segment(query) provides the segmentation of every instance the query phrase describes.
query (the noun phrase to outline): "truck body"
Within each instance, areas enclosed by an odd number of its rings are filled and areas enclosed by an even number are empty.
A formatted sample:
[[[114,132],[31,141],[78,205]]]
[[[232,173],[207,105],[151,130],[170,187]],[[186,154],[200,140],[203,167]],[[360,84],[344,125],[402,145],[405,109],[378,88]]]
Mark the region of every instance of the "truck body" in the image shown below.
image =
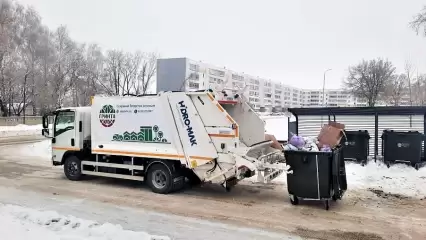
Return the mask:
[[[163,92],[158,94],[138,97],[130,96],[93,97],[91,106],[59,109],[43,117],[43,135],[52,138],[52,165],[64,165],[65,174],[69,180],[80,180],[83,175],[89,175],[146,181],[153,191],[159,193],[166,193],[183,188],[186,179],[195,182],[208,182],[221,184],[228,190],[244,178],[251,177],[257,172],[259,180],[267,182],[275,178],[285,170],[285,161],[283,152],[270,147],[271,141],[265,141],[265,124],[241,96],[236,95],[234,99],[221,104],[216,99],[218,94],[211,91],[200,91],[198,92]],[[53,126],[49,129],[48,118],[53,118]]]

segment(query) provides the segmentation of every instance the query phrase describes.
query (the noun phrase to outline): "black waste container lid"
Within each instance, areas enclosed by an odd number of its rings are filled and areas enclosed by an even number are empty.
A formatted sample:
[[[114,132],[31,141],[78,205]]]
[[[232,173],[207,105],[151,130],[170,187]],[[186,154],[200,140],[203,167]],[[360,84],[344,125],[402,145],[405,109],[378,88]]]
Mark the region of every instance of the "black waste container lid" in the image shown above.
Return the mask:
[[[361,135],[368,136],[369,139],[370,137],[369,132],[366,130],[344,130],[345,134],[350,135]]]
[[[392,135],[390,134],[399,135],[421,135],[423,136],[424,134],[418,131],[396,131],[388,129],[384,129],[382,134],[381,137],[382,138],[387,135]]]

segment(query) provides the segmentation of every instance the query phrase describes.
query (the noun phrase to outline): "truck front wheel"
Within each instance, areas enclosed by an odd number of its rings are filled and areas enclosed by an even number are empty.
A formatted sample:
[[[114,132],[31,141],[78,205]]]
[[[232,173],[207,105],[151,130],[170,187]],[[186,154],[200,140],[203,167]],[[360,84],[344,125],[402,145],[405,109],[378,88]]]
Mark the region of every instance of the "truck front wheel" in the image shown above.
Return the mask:
[[[72,156],[67,157],[64,162],[64,172],[66,176],[69,180],[76,181],[80,180],[82,178],[81,165],[81,160],[77,157],[72,155]]]
[[[166,194],[172,191],[173,189],[173,181],[171,171],[168,167],[163,164],[160,163],[152,165],[148,170],[147,175],[147,183],[153,192],[162,194]]]

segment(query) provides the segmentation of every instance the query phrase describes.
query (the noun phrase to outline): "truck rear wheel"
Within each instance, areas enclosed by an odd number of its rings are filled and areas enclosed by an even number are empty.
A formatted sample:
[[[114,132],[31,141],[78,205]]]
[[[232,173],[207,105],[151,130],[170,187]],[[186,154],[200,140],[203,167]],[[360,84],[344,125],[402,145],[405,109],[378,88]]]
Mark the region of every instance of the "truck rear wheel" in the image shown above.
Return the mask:
[[[66,158],[64,164],[64,172],[66,176],[69,180],[76,181],[80,180],[82,177],[81,164],[81,160],[77,157],[73,155]]]
[[[147,175],[147,183],[153,192],[162,194],[166,194],[172,191],[173,189],[173,177],[171,173],[171,170],[165,165],[160,163],[152,165],[148,170]]]

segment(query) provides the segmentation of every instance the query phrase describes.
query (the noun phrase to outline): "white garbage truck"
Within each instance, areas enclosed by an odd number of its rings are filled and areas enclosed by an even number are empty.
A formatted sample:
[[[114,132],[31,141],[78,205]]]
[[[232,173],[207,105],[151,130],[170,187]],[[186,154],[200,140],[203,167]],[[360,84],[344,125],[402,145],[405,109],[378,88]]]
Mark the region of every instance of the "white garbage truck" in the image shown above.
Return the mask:
[[[63,165],[66,177],[70,180],[76,181],[87,175],[144,181],[156,193],[166,194],[183,188],[185,181],[221,184],[228,191],[242,179],[251,177],[257,174],[259,181],[268,182],[282,174],[286,168],[284,155],[282,151],[271,147],[271,141],[265,141],[265,123],[241,96],[237,94],[222,101],[217,100],[218,93],[211,90],[193,92],[162,92],[154,95],[134,96],[93,96],[91,106],[66,108],[61,108],[43,116],[43,136],[51,138],[52,146],[52,162],[54,166]]]

